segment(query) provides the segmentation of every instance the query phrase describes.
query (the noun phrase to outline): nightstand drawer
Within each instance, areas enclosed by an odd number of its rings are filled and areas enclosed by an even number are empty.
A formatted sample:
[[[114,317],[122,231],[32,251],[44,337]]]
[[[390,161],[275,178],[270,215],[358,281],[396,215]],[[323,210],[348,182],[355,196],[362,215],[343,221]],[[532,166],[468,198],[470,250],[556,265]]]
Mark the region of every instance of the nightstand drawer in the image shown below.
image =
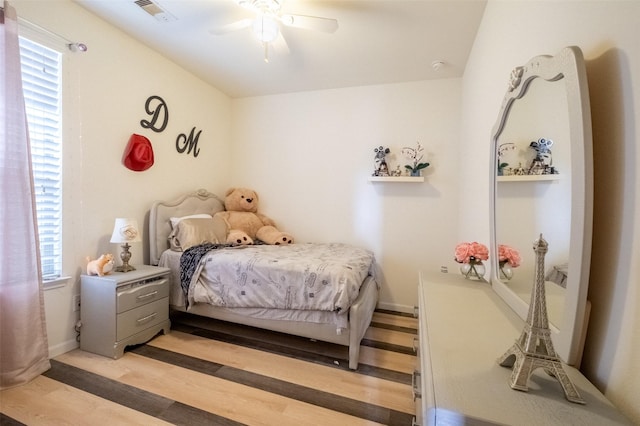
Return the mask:
[[[156,301],[126,312],[117,315],[117,321],[116,340],[119,341],[155,325],[159,324],[168,319],[169,310],[168,305],[168,298],[164,298]]]
[[[160,278],[131,286],[123,288],[119,288],[117,292],[117,303],[116,312],[121,313],[157,300],[168,297],[169,293],[169,283],[167,277],[160,277]]]

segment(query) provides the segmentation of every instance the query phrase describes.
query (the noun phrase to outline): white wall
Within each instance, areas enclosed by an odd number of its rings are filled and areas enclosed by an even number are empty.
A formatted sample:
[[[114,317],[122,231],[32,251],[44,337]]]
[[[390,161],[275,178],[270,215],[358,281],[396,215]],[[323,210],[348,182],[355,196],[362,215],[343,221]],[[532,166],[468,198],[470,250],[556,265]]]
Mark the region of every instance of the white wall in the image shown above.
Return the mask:
[[[640,408],[637,397],[640,392],[640,293],[636,288],[640,279],[640,219],[638,215],[640,199],[640,177],[636,171],[640,158],[637,143],[640,138],[638,104],[640,85],[636,80],[640,74],[640,46],[637,42],[637,26],[640,19],[640,1],[505,2],[489,1],[463,80],[463,101],[461,151],[469,154],[463,157],[460,169],[463,182],[485,170],[488,163],[490,134],[512,68],[539,54],[555,54],[565,46],[576,45],[582,48],[586,60],[592,112],[595,175],[593,249],[589,298],[593,304],[582,368],[588,377],[620,408],[636,422],[640,424]],[[461,208],[459,232],[463,236],[476,229],[487,242],[489,238],[488,218]],[[481,181],[475,191],[461,185],[460,197],[468,199],[478,192],[488,195],[488,181]],[[488,211],[488,201],[486,197],[476,197],[477,211]]]
[[[52,356],[77,346],[74,328],[78,312],[72,312],[72,294],[79,294],[79,276],[85,265],[85,256],[95,257],[105,251],[119,255],[120,247],[109,243],[115,217],[135,217],[142,228],[151,203],[158,199],[168,199],[203,186],[212,191],[222,191],[228,186],[231,106],[229,98],[153,51],[69,1],[41,1],[13,0],[12,4],[20,17],[71,40],[85,43],[89,48],[86,53],[67,53],[69,61],[65,76],[65,86],[73,95],[65,103],[64,177],[64,272],[73,278],[63,287],[44,291],[49,342]],[[132,172],[121,164],[123,153],[131,133],[143,134],[151,140],[155,156],[155,165],[143,172]],[[145,100],[152,95],[162,96],[169,106],[169,122],[165,132],[157,133],[139,126],[140,120],[150,118],[145,111]],[[199,157],[179,154],[175,148],[176,137],[181,133],[189,133],[194,126],[202,132],[198,141]],[[136,264],[148,259],[147,243],[133,245],[131,263]],[[147,240],[147,231],[143,228],[143,239]]]
[[[457,175],[460,102],[460,79],[452,79],[268,96],[233,100],[232,185],[253,187],[260,194],[262,210],[276,221],[279,227],[291,233],[300,241],[339,241],[358,244],[373,250],[384,273],[380,301],[382,307],[411,311],[417,296],[417,275],[419,270],[439,270],[440,264],[454,268],[455,226],[451,219],[456,217],[457,201]],[[404,146],[414,146],[418,139],[423,145],[430,165],[426,170],[424,183],[396,183],[368,182],[374,163],[374,148],[382,145],[391,149],[390,169],[405,162],[399,151]]]

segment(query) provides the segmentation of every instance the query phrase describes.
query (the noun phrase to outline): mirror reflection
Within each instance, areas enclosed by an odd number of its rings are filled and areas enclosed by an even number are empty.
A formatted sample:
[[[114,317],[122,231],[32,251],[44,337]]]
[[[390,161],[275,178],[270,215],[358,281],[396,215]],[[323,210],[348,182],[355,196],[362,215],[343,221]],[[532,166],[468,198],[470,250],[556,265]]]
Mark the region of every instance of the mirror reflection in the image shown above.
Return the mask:
[[[540,231],[549,243],[549,251],[545,259],[547,284],[546,288],[549,319],[554,326],[561,327],[569,258],[571,207],[571,158],[567,99],[563,80],[549,81],[535,79],[530,83],[526,95],[512,103],[503,131],[497,139],[498,159],[496,198],[496,237],[499,248],[515,250],[521,259],[506,259],[502,262],[499,277],[520,298],[528,304],[534,279],[534,264],[535,258],[532,245]]]
[[[522,319],[527,319],[532,286],[535,279],[533,242],[541,233],[549,244],[549,251],[545,257],[546,298],[552,338],[556,352],[568,365],[579,365],[582,352],[584,332],[588,321],[587,295],[590,262],[593,189],[591,123],[586,70],[581,49],[571,45],[554,56],[540,55],[513,70],[492,134],[490,234],[491,287]],[[517,267],[500,271],[500,254],[511,253],[511,260],[517,250]]]

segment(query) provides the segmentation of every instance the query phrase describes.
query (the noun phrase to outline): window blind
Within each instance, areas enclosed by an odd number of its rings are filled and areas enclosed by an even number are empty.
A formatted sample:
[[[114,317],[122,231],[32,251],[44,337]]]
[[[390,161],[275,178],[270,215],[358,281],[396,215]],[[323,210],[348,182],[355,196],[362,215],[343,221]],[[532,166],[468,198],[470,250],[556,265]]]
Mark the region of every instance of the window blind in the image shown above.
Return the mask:
[[[20,47],[23,87],[30,140],[35,189],[36,206],[43,278],[48,280],[60,277],[62,268],[62,181],[61,96],[61,53],[25,38],[20,37]]]

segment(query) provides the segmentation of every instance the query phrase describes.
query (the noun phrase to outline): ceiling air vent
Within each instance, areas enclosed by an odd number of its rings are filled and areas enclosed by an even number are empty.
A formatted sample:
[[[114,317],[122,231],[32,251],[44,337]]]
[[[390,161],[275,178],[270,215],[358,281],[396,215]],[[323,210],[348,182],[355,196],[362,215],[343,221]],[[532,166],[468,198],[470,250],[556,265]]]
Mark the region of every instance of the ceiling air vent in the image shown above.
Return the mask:
[[[161,22],[168,22],[175,21],[178,19],[170,13],[165,10],[159,5],[157,3],[150,0],[137,0],[133,2],[146,12],[157,20]]]

